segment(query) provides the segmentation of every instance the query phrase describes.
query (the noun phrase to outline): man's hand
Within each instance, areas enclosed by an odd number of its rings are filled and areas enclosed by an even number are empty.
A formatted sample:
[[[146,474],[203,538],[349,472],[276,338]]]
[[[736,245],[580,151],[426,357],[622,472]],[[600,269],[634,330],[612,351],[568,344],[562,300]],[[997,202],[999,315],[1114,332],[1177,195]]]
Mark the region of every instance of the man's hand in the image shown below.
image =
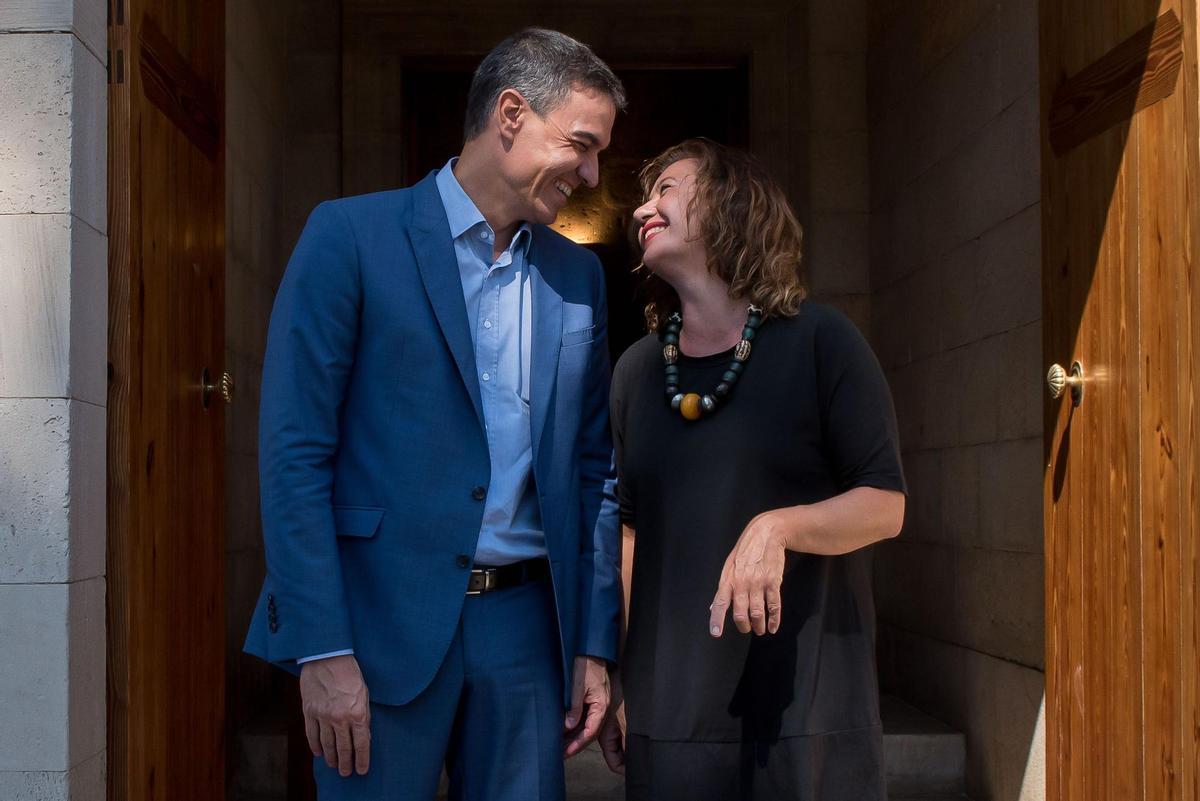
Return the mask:
[[[627,730],[623,697],[620,681],[614,676],[612,683],[612,713],[608,715],[597,739],[606,763],[611,771],[621,775],[625,775],[625,734]]]
[[[597,735],[606,716],[610,700],[610,689],[606,663],[602,659],[586,656],[577,656],[574,662],[572,692],[572,705],[566,716],[564,728],[566,733],[565,757],[569,758],[581,752]],[[586,717],[583,710],[586,705]]]
[[[710,635],[720,637],[723,632],[726,615],[732,604],[732,615],[736,628],[743,634],[753,632],[757,635],[777,632],[781,621],[782,606],[780,592],[785,563],[786,545],[780,526],[773,512],[766,512],[757,516],[747,525],[724,564],[717,591],[710,609]]]
[[[343,655],[304,663],[301,670],[300,686],[307,741],[314,756],[323,757],[330,768],[336,768],[341,776],[348,777],[352,771],[362,775],[367,773],[370,759],[370,715],[368,691],[354,655]]]

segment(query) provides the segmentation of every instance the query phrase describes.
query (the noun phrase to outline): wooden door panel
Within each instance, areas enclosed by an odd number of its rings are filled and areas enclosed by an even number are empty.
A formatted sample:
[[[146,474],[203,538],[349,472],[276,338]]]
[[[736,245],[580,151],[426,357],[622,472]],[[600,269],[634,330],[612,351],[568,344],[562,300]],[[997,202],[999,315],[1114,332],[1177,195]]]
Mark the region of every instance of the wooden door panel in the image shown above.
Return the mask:
[[[1194,453],[1196,409],[1191,397],[1194,378],[1190,252],[1198,227],[1194,197],[1197,147],[1195,2],[1046,0],[1042,5],[1044,351],[1047,363],[1081,361],[1088,376],[1082,405],[1075,409],[1067,398],[1048,404],[1046,416],[1047,743],[1048,797],[1056,799],[1197,799],[1196,779],[1195,496]]]
[[[223,409],[202,404],[201,375],[204,368],[219,377],[223,359],[224,177],[222,122],[224,5],[220,0],[113,0],[110,40],[117,69],[110,87],[110,242],[109,547],[109,799],[221,799],[224,795],[224,552]]]

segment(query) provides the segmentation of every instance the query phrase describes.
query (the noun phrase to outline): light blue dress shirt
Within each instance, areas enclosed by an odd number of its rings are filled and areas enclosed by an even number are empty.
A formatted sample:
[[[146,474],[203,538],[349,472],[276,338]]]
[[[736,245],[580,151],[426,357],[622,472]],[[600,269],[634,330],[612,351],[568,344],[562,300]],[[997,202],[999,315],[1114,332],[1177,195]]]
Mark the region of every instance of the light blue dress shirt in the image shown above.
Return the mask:
[[[495,233],[452,173],[456,159],[451,159],[435,178],[447,217],[455,250],[474,348],[491,464],[491,475],[475,557],[476,565],[500,566],[547,554],[532,469],[532,432],[530,416],[530,377],[532,322],[532,300],[526,258],[533,231],[527,223],[520,226],[506,250],[493,260]],[[298,663],[354,653],[349,649],[298,659]]]
[[[507,249],[493,261],[495,233],[453,174],[454,158],[437,174],[436,183],[445,208],[458,264],[475,353],[492,472],[475,557],[476,564],[499,566],[547,554],[532,469],[532,432],[530,416],[530,372],[533,305],[526,258],[533,231],[527,223],[519,227]]]

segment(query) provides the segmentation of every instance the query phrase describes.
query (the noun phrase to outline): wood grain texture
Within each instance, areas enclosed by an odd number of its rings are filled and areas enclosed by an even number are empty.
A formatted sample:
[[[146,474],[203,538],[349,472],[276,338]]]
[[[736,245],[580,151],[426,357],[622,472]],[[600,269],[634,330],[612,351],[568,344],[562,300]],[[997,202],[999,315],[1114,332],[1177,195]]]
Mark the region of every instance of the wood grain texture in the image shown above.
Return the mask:
[[[1197,148],[1194,0],[1162,3],[1122,0],[1102,12],[1084,0],[1042,2],[1041,66],[1043,114],[1043,244],[1044,349],[1047,362],[1083,361],[1089,378],[1083,406],[1048,402],[1046,416],[1047,798],[1086,801],[1196,798],[1195,467],[1180,442],[1195,437],[1193,334],[1190,319],[1196,302],[1190,287],[1191,248],[1200,227],[1194,202]],[[1055,148],[1052,115],[1068,74],[1089,75],[1088,64],[1113,51],[1113,43],[1154,40],[1129,36],[1154,19],[1179,22],[1175,71],[1179,90],[1146,104],[1141,92],[1126,92],[1118,105],[1123,115],[1066,150]],[[1143,64],[1157,57],[1142,53]]]
[[[1130,108],[1136,112],[1164,99],[1174,91],[1183,57],[1183,30],[1178,16],[1172,11],[1168,11],[1063,84],[1055,92],[1049,114],[1050,142],[1056,154],[1062,155],[1082,142],[1130,117]]]
[[[126,61],[125,80],[110,89],[110,317],[108,611],[109,635],[109,799],[220,799],[224,796],[223,412],[202,408],[198,378],[204,367],[219,375],[223,356],[224,162],[219,117],[215,151],[154,100],[141,61],[144,42],[161,35],[155,51],[161,54],[169,45],[197,80],[212,88],[214,108],[220,107],[223,82],[223,3],[218,0],[124,0],[125,16],[114,14],[109,43]]]

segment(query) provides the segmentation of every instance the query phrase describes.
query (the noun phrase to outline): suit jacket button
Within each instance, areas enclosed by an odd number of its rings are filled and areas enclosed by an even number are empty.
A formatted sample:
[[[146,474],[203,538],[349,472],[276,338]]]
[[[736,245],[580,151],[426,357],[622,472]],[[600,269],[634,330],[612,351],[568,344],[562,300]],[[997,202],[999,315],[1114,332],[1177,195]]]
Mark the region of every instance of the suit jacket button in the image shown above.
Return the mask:
[[[270,621],[269,628],[272,633],[276,633],[278,630],[278,624],[274,621]]]
[[[471,493],[473,498],[478,501],[484,500],[486,496],[486,489],[482,486],[477,486],[473,488]]]
[[[470,566],[472,560],[466,554],[461,554],[456,557],[456,563],[458,567],[462,568],[466,568]]]

